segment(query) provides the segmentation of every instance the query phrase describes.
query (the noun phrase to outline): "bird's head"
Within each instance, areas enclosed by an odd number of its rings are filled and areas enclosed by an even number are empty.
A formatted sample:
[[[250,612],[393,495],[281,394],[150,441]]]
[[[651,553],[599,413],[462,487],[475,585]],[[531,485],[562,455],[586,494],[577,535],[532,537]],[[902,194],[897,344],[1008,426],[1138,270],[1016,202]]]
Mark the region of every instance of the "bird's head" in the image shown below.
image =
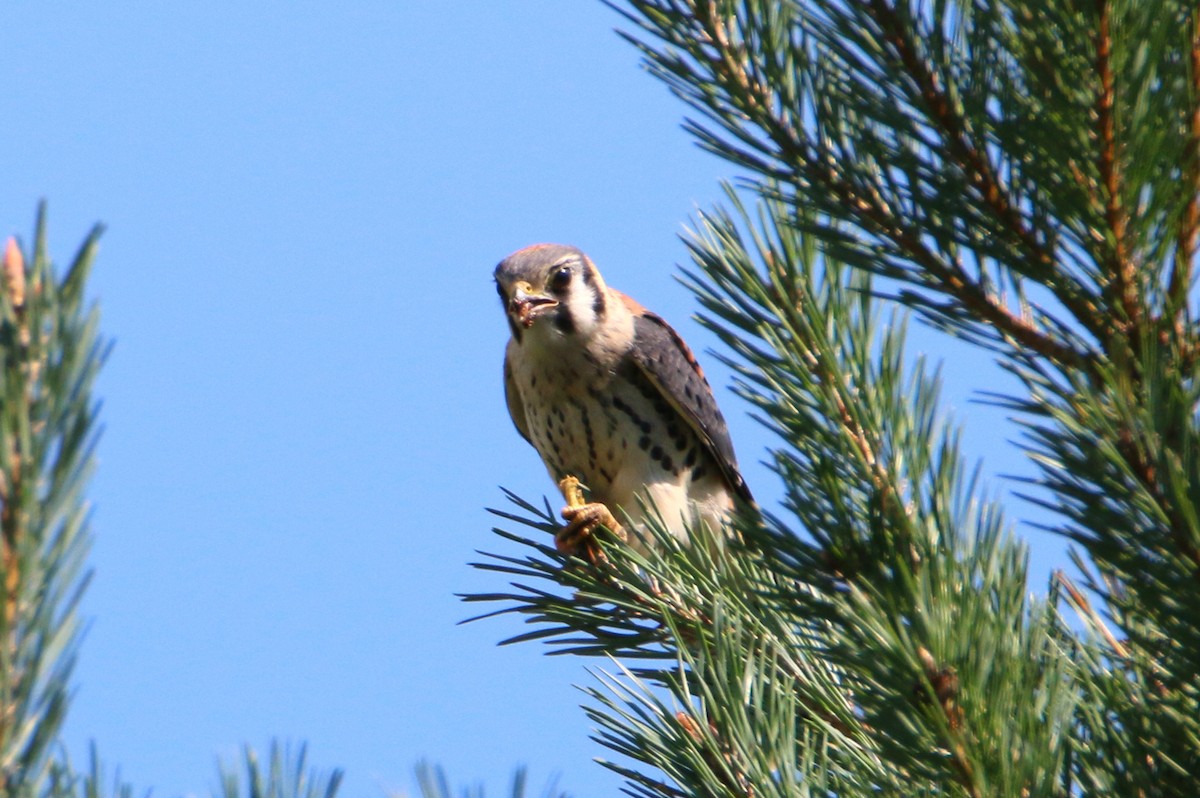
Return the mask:
[[[575,247],[555,244],[537,244],[517,251],[500,262],[495,271],[496,286],[505,310],[514,339],[520,341],[527,330],[543,340],[589,336],[603,320],[606,312],[607,290],[595,266],[587,256]]]

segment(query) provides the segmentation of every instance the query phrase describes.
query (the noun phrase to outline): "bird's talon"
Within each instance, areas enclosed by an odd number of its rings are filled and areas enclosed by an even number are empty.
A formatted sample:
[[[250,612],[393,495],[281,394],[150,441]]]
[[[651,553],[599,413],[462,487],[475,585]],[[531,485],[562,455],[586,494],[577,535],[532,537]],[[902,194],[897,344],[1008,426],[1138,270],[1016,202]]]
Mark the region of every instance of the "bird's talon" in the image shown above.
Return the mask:
[[[579,508],[586,504],[583,492],[583,486],[579,479],[571,474],[559,481],[558,485],[567,503],[567,508]]]
[[[623,528],[605,504],[594,502],[575,506],[564,507],[560,515],[568,522],[555,536],[556,547],[562,553],[568,555],[584,554],[590,561],[596,562],[603,557],[594,540],[595,532],[601,528],[606,529],[622,542],[626,540],[627,536]]]

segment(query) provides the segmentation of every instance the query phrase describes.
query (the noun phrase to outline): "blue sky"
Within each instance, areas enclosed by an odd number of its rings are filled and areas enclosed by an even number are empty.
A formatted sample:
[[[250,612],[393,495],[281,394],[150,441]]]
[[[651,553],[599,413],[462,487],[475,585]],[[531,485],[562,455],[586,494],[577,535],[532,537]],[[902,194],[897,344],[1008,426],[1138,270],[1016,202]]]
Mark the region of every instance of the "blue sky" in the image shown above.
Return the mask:
[[[484,782],[498,795],[516,764],[528,764],[536,786],[552,775],[575,796],[614,795],[620,781],[589,760],[601,754],[579,705],[591,662],[546,657],[537,643],[499,649],[494,643],[523,629],[508,618],[456,626],[473,612],[453,594],[500,589],[502,580],[467,567],[477,549],[516,551],[489,532],[501,484],[533,499],[554,490],[535,454],[513,431],[503,404],[499,366],[507,332],[490,279],[494,263],[515,248],[541,240],[576,244],[591,254],[609,281],[675,323],[698,351],[715,344],[690,317],[697,305],[674,278],[686,252],[677,238],[692,211],[711,206],[732,169],[699,151],[679,128],[685,108],[640,67],[635,51],[612,32],[622,20],[599,2],[358,2],[334,5],[307,2],[6,3],[1,10],[0,231],[28,238],[37,200],[48,199],[52,252],[65,263],[94,221],[107,224],[92,288],[115,348],[99,385],[106,427],[93,486],[95,579],[83,607],[89,621],[66,742],[77,760],[89,742],[136,787],[163,796],[206,792],[216,784],[214,761],[274,737],[308,742],[313,763],[348,771],[343,795],[368,796],[412,788],[411,767],[422,756],[445,766],[456,783]],[[945,364],[947,395],[986,474],[1031,472],[1006,441],[1016,433],[994,410],[967,403],[972,388],[996,388],[999,373],[977,352],[917,330],[914,345]],[[755,495],[768,504],[781,492],[761,462],[770,440],[727,389],[728,373],[703,354]],[[1036,540],[1035,575],[1061,560],[1061,544]]]

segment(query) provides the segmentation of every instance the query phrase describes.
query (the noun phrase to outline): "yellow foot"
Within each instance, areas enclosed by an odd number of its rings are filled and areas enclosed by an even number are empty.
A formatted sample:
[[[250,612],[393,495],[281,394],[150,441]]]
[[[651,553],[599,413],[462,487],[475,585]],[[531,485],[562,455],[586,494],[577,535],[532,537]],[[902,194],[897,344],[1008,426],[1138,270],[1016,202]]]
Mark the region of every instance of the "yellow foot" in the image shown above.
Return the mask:
[[[604,527],[622,541],[626,540],[626,533],[605,504],[596,502],[586,502],[579,479],[569,475],[558,484],[568,505],[561,512],[562,516],[568,523],[555,534],[556,548],[562,553],[571,556],[583,554],[593,565],[604,560],[603,555],[593,538],[597,528]]]

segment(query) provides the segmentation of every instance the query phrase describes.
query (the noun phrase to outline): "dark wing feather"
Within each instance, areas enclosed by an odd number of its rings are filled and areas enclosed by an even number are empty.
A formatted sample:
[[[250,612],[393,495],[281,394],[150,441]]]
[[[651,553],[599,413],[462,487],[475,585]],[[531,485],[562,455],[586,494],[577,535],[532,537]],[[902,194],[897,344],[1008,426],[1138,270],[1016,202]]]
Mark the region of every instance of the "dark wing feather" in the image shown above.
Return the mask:
[[[699,436],[707,452],[717,464],[730,489],[745,502],[753,502],[749,489],[740,474],[726,423],[717,405],[711,389],[691,351],[680,337],[663,319],[637,306],[635,316],[635,340],[631,355],[638,369]]]
[[[507,406],[514,425],[523,438],[532,445],[532,441],[529,434],[523,402],[514,383],[510,358],[511,346],[506,352],[504,363],[504,387]]]

